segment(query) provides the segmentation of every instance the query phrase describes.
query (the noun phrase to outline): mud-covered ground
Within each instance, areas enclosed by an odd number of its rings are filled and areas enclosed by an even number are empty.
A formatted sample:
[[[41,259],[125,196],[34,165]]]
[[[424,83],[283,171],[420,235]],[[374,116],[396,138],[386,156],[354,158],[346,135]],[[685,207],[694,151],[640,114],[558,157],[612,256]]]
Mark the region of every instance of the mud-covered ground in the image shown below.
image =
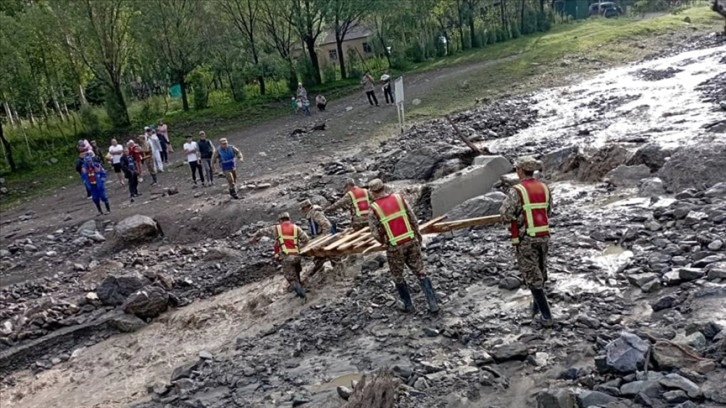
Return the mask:
[[[342,406],[344,390],[365,373],[388,368],[399,382],[397,398],[400,407],[570,407],[575,398],[580,406],[718,406],[726,403],[722,385],[726,377],[726,185],[726,94],[726,48],[721,37],[694,38],[685,48],[599,75],[579,84],[485,104],[451,116],[465,135],[482,147],[509,159],[535,153],[546,165],[541,177],[551,181],[555,203],[548,289],[557,324],[548,332],[531,325],[526,315],[529,292],[520,286],[505,230],[491,227],[425,238],[426,264],[442,300],[443,312],[437,316],[427,315],[417,283],[410,281],[419,312],[408,316],[397,311],[394,290],[381,255],[349,258],[345,278],[322,273],[309,280],[310,298],[305,305],[290,295],[270,256],[269,242],[249,247],[247,237],[282,209],[299,216],[296,204],[301,197],[324,203],[339,197],[344,179],[382,177],[408,196],[423,219],[429,215],[425,184],[471,164],[473,156],[442,120],[426,121],[386,141],[362,144],[353,113],[332,112],[330,120],[345,122],[350,132],[289,134],[295,128],[308,129],[305,123],[291,123],[263,144],[257,134],[234,140],[248,155],[242,171],[257,177],[245,187],[242,201],[229,201],[220,187],[191,189],[180,183],[187,174],[181,164],[161,176],[162,186],[140,203],[115,205],[113,216],[88,224],[84,212],[91,205],[67,190],[3,221],[1,258],[3,287],[0,293],[0,400],[19,407],[169,407]],[[102,282],[117,275],[132,276],[169,293],[178,307],[144,323],[99,300]],[[125,216],[137,213],[155,216],[165,235],[143,245],[120,242],[113,228]],[[298,173],[279,174],[275,166],[287,159]],[[162,195],[170,180],[181,193]],[[628,358],[616,358],[616,348],[626,348]],[[359,120],[375,128],[358,107]],[[345,226],[345,215],[333,217]]]

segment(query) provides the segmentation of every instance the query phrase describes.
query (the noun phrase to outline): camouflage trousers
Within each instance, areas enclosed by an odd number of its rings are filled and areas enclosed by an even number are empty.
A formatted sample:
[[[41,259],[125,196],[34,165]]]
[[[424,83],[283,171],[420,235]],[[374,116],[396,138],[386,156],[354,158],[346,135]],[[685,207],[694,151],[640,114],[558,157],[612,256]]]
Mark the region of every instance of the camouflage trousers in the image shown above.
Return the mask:
[[[426,277],[420,244],[415,238],[414,240],[395,247],[388,247],[386,252],[389,269],[395,283],[401,283],[405,281],[403,276],[405,265],[419,278]]]
[[[544,284],[547,280],[547,274],[546,265],[549,242],[549,237],[524,237],[516,248],[516,256],[519,269],[523,280],[526,286],[531,289],[540,289],[544,287]]]
[[[156,171],[154,163],[153,158],[152,156],[145,156],[142,161],[142,162],[145,166],[149,174],[156,174]]]
[[[236,190],[237,174],[236,169],[231,169],[233,170],[224,170],[223,172],[226,179],[228,183],[228,188]]]
[[[314,264],[313,268],[308,276],[308,279],[315,275],[320,271],[324,269],[325,262],[330,261],[333,268],[333,272],[339,276],[343,276],[343,263],[341,257],[314,257]]]
[[[281,261],[283,274],[285,278],[290,285],[300,282],[300,274],[302,270],[302,265],[300,256],[294,255],[287,255],[282,257]]]

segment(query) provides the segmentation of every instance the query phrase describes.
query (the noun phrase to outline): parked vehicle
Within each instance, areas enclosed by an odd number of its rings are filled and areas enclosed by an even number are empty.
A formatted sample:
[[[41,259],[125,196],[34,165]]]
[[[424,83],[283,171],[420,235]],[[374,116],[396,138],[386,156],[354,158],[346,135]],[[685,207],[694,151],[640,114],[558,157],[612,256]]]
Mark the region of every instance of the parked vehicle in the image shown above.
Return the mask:
[[[613,2],[601,2],[597,3],[594,3],[589,6],[589,16],[593,16],[597,15],[602,16],[607,18],[619,16],[623,14],[622,8]]]

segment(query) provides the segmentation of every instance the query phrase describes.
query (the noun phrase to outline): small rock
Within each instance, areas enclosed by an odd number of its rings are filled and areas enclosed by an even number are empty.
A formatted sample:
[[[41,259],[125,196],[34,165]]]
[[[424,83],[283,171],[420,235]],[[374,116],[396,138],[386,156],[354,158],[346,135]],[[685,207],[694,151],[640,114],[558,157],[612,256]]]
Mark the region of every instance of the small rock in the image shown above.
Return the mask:
[[[682,390],[686,392],[690,398],[694,399],[699,398],[703,394],[698,386],[690,380],[679,375],[674,373],[666,374],[665,378],[660,380],[661,385],[667,388],[674,388]]]
[[[666,309],[671,308],[675,305],[676,301],[675,297],[671,295],[667,295],[658,299],[658,300],[651,304],[652,309],[655,312]]]
[[[716,251],[720,250],[723,246],[723,241],[719,240],[715,240],[708,245],[708,249],[712,251]]]
[[[643,367],[645,360],[645,355],[649,348],[649,344],[636,335],[631,333],[623,332],[619,338],[609,343],[605,349],[607,353],[606,358],[606,365],[612,370],[619,373],[628,373],[633,372]]]
[[[680,390],[675,390],[671,391],[668,391],[663,394],[664,399],[671,404],[684,402],[689,399],[687,395],[684,391]]]
[[[201,351],[200,351],[198,355],[199,357],[200,358],[204,360],[211,360],[213,359],[213,355],[209,351],[203,350]]]
[[[439,335],[439,331],[437,329],[426,327],[425,328],[424,326],[423,331],[428,337],[435,337]]]
[[[601,324],[599,320],[597,319],[583,314],[583,315],[578,316],[577,321],[592,329],[597,329],[599,328]]]
[[[145,322],[136,316],[127,314],[123,314],[110,320],[110,324],[114,327],[121,332],[126,333],[135,332],[146,326]]]
[[[521,282],[517,277],[511,276],[507,276],[499,282],[498,287],[504,289],[509,290],[513,290],[517,289],[521,286]]]
[[[338,395],[343,399],[347,401],[351,395],[352,394],[352,390],[347,387],[343,386],[338,386],[336,390],[337,390]],[[421,379],[423,378],[418,378]]]
[[[687,336],[685,340],[688,345],[702,351],[706,347],[707,341],[706,337],[699,331],[697,331]]]
[[[429,388],[429,386],[424,377],[419,377],[415,382],[413,386],[416,390],[422,391]]]
[[[577,400],[580,407],[586,407],[605,406],[611,403],[618,401],[618,398],[609,395],[601,392],[595,391],[586,391],[588,390],[578,393]]]
[[[528,348],[526,345],[518,343],[509,343],[511,344],[506,344],[495,347],[491,352],[491,355],[494,359],[498,363],[506,361],[515,360],[524,361],[529,354]]]
[[[679,268],[678,271],[680,280],[685,281],[692,281],[700,278],[704,276],[706,272],[702,269],[696,268]]]
[[[577,399],[573,391],[566,389],[557,389],[555,390],[550,390],[540,391],[537,395],[536,402],[537,400],[537,408],[577,408]]]

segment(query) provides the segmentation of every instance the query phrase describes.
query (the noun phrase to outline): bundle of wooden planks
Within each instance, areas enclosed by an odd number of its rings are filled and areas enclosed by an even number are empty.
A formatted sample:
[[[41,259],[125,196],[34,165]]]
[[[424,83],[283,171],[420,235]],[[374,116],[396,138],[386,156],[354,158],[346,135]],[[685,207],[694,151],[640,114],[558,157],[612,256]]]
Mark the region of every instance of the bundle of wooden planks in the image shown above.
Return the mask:
[[[330,234],[319,237],[308,243],[301,251],[302,256],[325,257],[341,256],[359,253],[367,253],[385,250],[385,246],[376,241],[371,234],[368,226],[356,231],[346,230],[336,234]],[[450,221],[445,221],[445,215],[433,219],[419,226],[420,234],[428,234],[441,233],[476,226],[490,225],[500,223],[501,217],[497,215]]]

